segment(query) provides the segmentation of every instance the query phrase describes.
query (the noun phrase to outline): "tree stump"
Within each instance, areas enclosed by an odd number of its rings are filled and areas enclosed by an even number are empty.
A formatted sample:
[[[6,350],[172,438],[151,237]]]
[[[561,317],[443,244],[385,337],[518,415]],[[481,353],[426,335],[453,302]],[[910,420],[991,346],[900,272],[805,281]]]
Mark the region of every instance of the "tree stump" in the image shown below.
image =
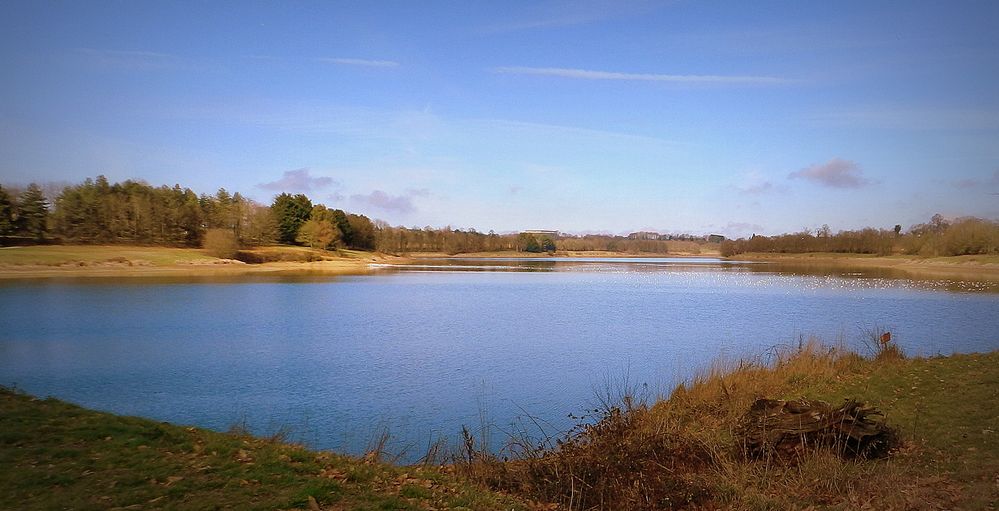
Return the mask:
[[[877,410],[855,400],[848,400],[836,409],[824,401],[803,399],[790,401],[763,399],[758,399],[742,418],[736,429],[736,434],[746,457],[754,458],[773,456],[786,459],[797,457],[820,448],[829,448],[842,457],[852,459],[883,458],[899,443],[894,430],[885,424],[883,415]]]

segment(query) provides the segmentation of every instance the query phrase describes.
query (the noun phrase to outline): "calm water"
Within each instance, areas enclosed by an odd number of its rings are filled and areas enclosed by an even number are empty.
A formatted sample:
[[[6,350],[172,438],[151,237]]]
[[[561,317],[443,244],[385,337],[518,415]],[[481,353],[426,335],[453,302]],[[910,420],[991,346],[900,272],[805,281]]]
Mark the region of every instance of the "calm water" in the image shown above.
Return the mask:
[[[594,389],[627,376],[633,382],[664,390],[717,358],[760,354],[778,344],[795,344],[800,335],[859,346],[863,330],[879,325],[888,328],[907,352],[921,355],[999,349],[999,291],[995,283],[954,280],[909,280],[889,271],[793,270],[766,264],[728,263],[710,259],[544,260],[425,260],[407,267],[383,267],[378,275],[340,278],[312,276],[217,279],[74,279],[0,283],[0,384],[17,386],[33,394],[59,397],[88,407],[223,430],[240,421],[262,435],[288,426],[294,438],[318,447],[360,452],[377,432],[388,427],[398,450],[407,446],[412,460],[433,436],[455,436],[463,423],[477,429],[483,416],[500,431],[527,414],[544,420],[549,433],[572,425],[567,416],[594,404]]]

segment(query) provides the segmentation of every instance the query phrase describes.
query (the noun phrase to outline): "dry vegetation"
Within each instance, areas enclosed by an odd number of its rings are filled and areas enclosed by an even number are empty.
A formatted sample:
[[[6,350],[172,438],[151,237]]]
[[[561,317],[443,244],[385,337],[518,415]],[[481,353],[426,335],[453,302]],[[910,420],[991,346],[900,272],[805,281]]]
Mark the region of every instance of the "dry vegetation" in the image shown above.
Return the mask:
[[[883,255],[900,254],[925,257],[946,256],[958,256],[999,253],[999,222],[981,218],[965,217],[947,221],[938,213],[928,223],[915,225],[903,233],[901,225],[896,225],[894,230],[869,228],[853,231],[843,231],[833,234],[826,225],[814,232],[806,230],[801,232],[774,236],[763,236],[753,235],[750,239],[727,240],[721,243],[721,254],[726,257],[746,253],[809,253],[814,252]]]
[[[618,404],[600,410],[596,421],[583,425],[557,441],[517,438],[498,456],[474,450],[474,442],[466,441],[458,466],[464,475],[495,488],[559,504],[564,509],[904,509],[982,509],[999,497],[995,477],[999,453],[993,404],[997,394],[995,362],[999,362],[999,353],[907,360],[893,343],[875,343],[871,358],[809,342],[794,349],[777,350],[766,359],[719,364],[652,405],[626,394]],[[772,455],[749,457],[741,446],[740,425],[753,403],[761,397],[795,399],[804,396],[842,404],[846,398],[858,399],[884,412],[898,439],[886,459],[845,459],[842,450],[805,439],[791,457]],[[942,383],[937,387],[910,385],[926,373]],[[955,400],[977,405],[958,409]]]
[[[498,454],[477,448],[488,443],[465,432],[461,448],[443,454],[435,443],[423,464],[407,468],[378,463],[385,439],[363,460],[354,459],[240,434],[222,434],[89,411],[53,400],[39,400],[4,390],[0,397],[0,507],[38,509],[62,506],[80,509],[140,505],[144,508],[477,509],[649,510],[666,509],[993,509],[999,495],[999,421],[994,404],[999,396],[999,352],[909,360],[877,329],[871,331],[869,357],[809,341],[753,359],[718,363],[653,403],[627,384],[609,385],[600,397],[604,405],[569,433],[558,438],[534,438],[522,431]],[[806,398],[836,405],[850,399],[865,402],[864,414],[882,413],[894,437],[889,450],[872,457],[845,456],[836,437],[829,442],[807,437],[783,452],[745,449],[747,412],[761,397],[791,400]]]

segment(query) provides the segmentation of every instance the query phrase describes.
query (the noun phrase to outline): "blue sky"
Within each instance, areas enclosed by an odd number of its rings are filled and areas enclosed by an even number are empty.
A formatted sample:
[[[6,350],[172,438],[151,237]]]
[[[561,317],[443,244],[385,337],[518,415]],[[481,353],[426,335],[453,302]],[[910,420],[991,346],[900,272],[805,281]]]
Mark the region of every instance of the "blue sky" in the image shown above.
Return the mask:
[[[924,222],[933,214],[999,216],[999,2],[620,2],[115,2],[7,1],[0,10],[0,183],[77,182],[102,173],[112,180],[142,179],[154,185],[178,183],[209,194],[221,186],[267,203],[279,191],[304,192],[316,201],[406,226],[442,225],[501,231],[535,228],[620,233],[641,229],[737,236],[794,231],[829,224],[834,230]]]

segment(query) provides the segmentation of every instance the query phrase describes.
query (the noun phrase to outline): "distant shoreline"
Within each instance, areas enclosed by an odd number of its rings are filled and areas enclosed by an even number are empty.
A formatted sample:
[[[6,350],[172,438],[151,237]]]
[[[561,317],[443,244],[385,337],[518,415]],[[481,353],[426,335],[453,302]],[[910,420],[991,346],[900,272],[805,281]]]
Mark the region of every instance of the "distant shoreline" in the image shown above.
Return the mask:
[[[619,258],[623,259],[636,258],[719,258],[720,254],[716,252],[693,253],[689,252],[663,253],[640,252],[596,251],[557,251],[553,253],[543,252],[539,253],[511,251],[494,251],[492,252],[477,252],[450,254],[441,252],[409,253],[406,257],[410,259],[433,258],[558,258]]]
[[[0,249],[0,280],[11,279],[98,277],[221,277],[259,275],[302,274],[333,275],[357,275],[369,273],[371,263],[404,261],[404,258],[377,253],[346,251],[340,254],[301,247],[267,247],[251,250],[255,255],[273,258],[270,262],[250,264],[235,260],[212,257],[200,249],[147,246],[87,245],[52,245],[48,246],[10,247]]]
[[[976,255],[935,257],[900,256],[878,256],[863,254],[819,253],[744,253],[724,258],[733,261],[743,261],[764,262],[804,266],[813,266],[824,265],[863,269],[889,269],[900,270],[917,276],[930,277],[946,277],[977,278],[992,280],[999,279],[999,256]]]
[[[395,264],[403,265],[424,258],[469,259],[502,258],[617,258],[622,259],[647,258],[718,258],[730,261],[766,262],[794,266],[833,266],[846,268],[899,270],[915,276],[999,280],[999,256],[961,256],[924,258],[909,256],[878,256],[859,254],[813,253],[794,254],[746,253],[725,258],[712,251],[701,253],[638,253],[603,251],[562,251],[551,254],[509,251],[480,252],[453,254],[438,252],[418,252],[396,255],[373,252],[350,251],[332,252],[291,246],[263,247],[251,250],[256,253],[265,253],[279,260],[252,264],[209,256],[202,249],[106,245],[50,245],[0,248],[0,280],[63,277],[230,277],[258,275],[364,275],[378,270],[374,265]],[[303,260],[280,260],[284,258]]]
[[[45,245],[24,247],[7,247],[0,249],[0,280],[19,279],[95,277],[228,277],[270,275],[364,275],[378,270],[373,264],[405,264],[421,258],[530,258],[561,257],[580,258],[717,257],[717,253],[694,254],[690,253],[667,254],[594,251],[569,251],[552,254],[509,251],[451,254],[432,252],[396,255],[373,252],[351,251],[332,252],[298,247],[282,246],[257,248],[250,252],[269,252],[272,257],[304,258],[321,260],[283,260],[252,264],[210,256],[200,249],[148,246],[108,245]]]

